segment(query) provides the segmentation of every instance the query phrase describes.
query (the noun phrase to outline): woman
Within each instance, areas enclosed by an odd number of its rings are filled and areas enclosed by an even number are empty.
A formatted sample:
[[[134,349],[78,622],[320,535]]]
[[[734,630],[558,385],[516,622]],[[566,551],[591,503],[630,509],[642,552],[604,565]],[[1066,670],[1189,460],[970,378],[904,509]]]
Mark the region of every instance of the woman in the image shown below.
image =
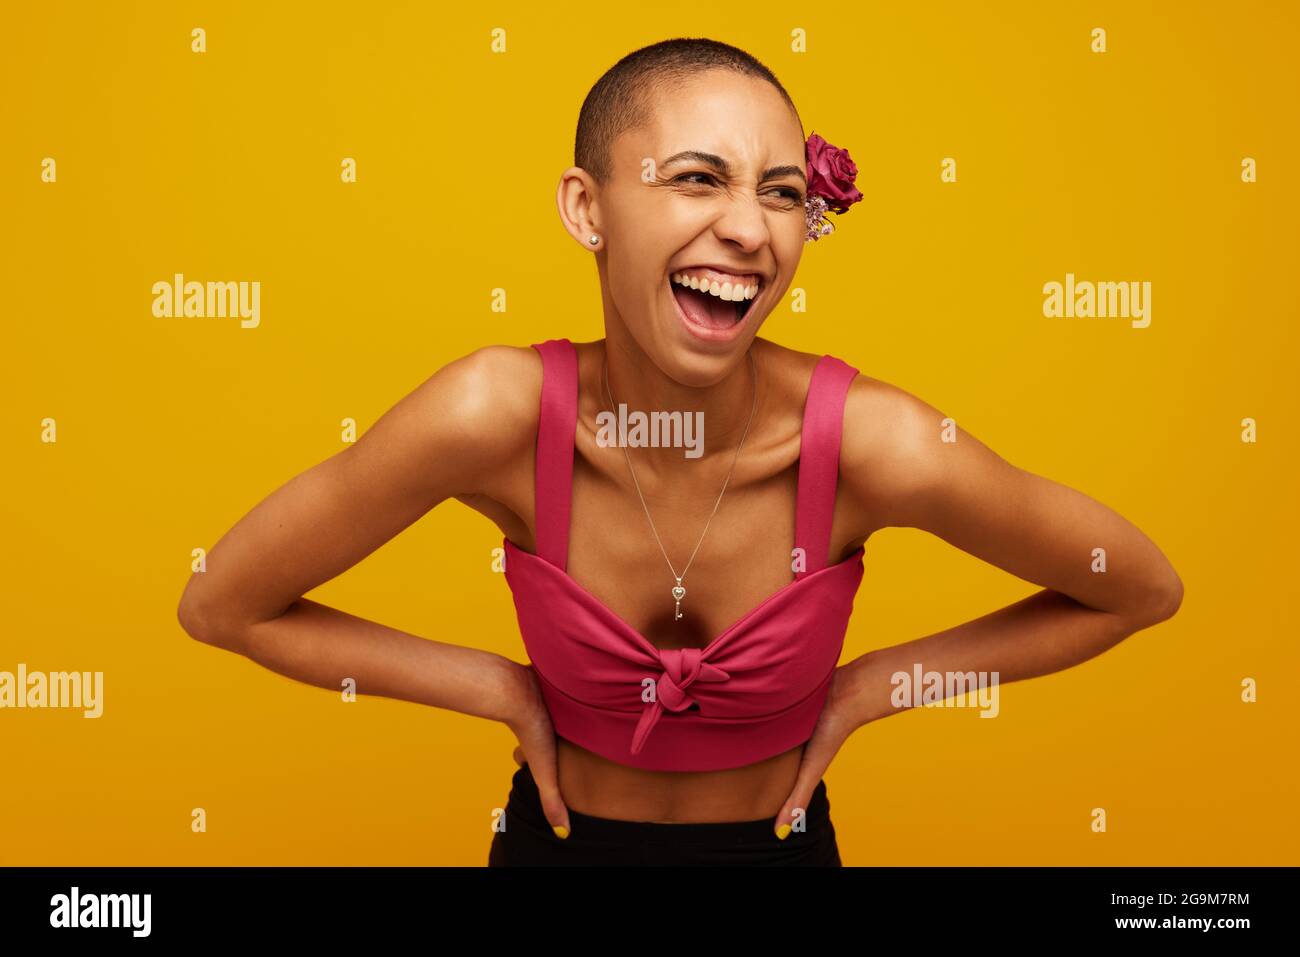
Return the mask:
[[[596,258],[607,338],[574,345],[560,338],[530,347],[488,346],[448,364],[391,409],[355,444],[275,490],[223,537],[184,593],[178,615],[187,632],[299,680],[334,689],[349,675],[360,690],[505,722],[518,738],[517,770],[490,864],[840,864],[822,773],[854,729],[917,702],[895,703],[896,672],[979,673],[1002,683],[1065,669],[1172,615],[1181,601],[1181,581],[1158,548],[1126,519],[1081,493],[1012,466],[922,400],[835,359],[789,350],[756,335],[792,282],[806,240],[826,235],[821,210],[844,212],[858,199],[847,155],[808,137],[782,85],[754,58],[724,43],[698,39],[664,41],[624,57],[591,89],[580,115],[574,166],[563,173],[556,200],[565,229]],[[346,569],[448,497],[487,515],[505,535],[506,568],[531,664],[405,634],[300,597]],[[868,536],[884,526],[919,527],[1044,589],[1033,596],[966,624],[836,665]],[[676,428],[661,444],[618,425],[639,420]],[[1105,575],[1093,565],[1100,546],[1110,559]]]

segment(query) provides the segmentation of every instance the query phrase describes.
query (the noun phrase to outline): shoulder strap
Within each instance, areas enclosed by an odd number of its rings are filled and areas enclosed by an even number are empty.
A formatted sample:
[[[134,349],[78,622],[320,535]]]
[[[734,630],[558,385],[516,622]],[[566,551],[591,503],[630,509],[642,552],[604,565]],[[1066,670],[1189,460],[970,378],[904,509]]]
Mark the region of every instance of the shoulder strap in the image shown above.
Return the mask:
[[[569,340],[561,338],[533,344],[542,357],[543,371],[535,466],[535,534],[537,554],[562,570],[566,570],[570,521],[571,490],[577,411],[578,384],[576,350]]]
[[[858,370],[839,359],[825,354],[814,368],[807,396],[802,426],[796,509],[796,546],[804,550],[805,572],[795,574],[797,579],[826,567],[829,559],[831,529],[837,485],[844,404],[848,389]]]

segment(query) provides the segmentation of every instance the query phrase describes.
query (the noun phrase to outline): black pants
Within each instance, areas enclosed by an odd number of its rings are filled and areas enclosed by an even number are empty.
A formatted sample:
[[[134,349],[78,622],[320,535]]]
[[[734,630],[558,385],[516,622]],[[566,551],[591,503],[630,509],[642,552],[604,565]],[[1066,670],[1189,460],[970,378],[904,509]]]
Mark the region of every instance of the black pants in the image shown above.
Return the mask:
[[[526,763],[515,772],[504,813],[504,828],[493,835],[487,866],[842,866],[824,781],[819,781],[806,810],[804,831],[792,831],[784,841],[775,836],[774,819],[717,823],[665,823],[617,820],[584,814],[570,809],[570,836],[561,840],[544,818],[535,779]]]

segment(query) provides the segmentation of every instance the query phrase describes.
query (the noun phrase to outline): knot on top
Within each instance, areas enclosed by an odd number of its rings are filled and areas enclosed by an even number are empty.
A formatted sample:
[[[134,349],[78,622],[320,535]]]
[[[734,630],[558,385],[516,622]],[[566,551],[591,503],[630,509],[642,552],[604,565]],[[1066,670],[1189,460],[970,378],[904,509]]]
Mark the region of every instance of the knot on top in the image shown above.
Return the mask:
[[[655,682],[655,701],[647,702],[632,738],[631,753],[639,753],[650,733],[665,709],[675,712],[687,711],[696,701],[686,692],[696,681],[709,682],[726,681],[729,677],[727,672],[703,660],[701,648],[659,649],[658,653],[663,670]]]

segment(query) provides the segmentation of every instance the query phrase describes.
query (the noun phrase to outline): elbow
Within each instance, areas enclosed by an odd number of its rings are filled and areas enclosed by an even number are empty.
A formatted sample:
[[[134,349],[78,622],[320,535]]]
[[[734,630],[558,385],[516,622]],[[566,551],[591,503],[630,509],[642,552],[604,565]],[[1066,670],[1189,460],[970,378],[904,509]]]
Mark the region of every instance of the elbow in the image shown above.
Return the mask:
[[[1181,579],[1171,565],[1169,569],[1169,580],[1162,595],[1162,600],[1158,605],[1159,621],[1163,621],[1173,617],[1179,609],[1183,599],[1184,589]]]
[[[182,595],[177,611],[177,619],[183,631],[191,638],[209,644],[214,643],[211,639],[213,632],[208,618],[201,609],[198,602],[192,597],[188,589]]]
[[[1152,596],[1147,602],[1143,613],[1138,616],[1140,629],[1149,627],[1172,618],[1180,608],[1184,592],[1182,580],[1171,567],[1165,582],[1152,591]]]
[[[1183,597],[1183,584],[1180,578],[1175,573],[1173,577],[1173,586],[1170,593],[1167,613],[1166,618],[1172,617],[1180,608]]]
[[[214,611],[214,605],[197,593],[191,584],[183,592],[177,610],[177,619],[184,632],[190,637],[203,643],[231,650],[237,650],[237,643],[232,636],[234,631],[224,625],[222,619]]]

